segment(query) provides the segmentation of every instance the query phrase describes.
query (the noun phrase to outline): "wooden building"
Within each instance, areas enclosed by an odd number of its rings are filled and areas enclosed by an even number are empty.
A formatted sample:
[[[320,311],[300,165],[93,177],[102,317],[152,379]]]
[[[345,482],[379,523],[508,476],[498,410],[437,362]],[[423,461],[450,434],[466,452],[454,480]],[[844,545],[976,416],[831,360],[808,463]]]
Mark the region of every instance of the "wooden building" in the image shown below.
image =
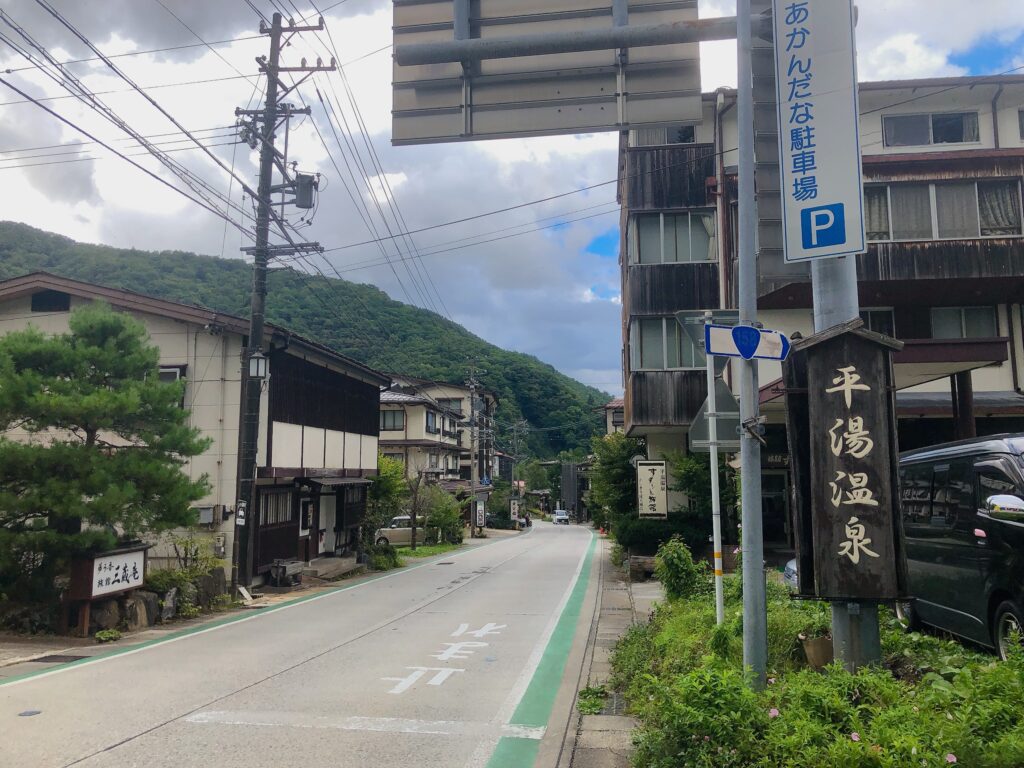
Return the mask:
[[[973,435],[1024,430],[1024,236],[1021,185],[1024,174],[1024,75],[861,83],[861,133],[869,252],[857,258],[861,313],[867,327],[906,342],[895,360],[900,448],[907,449]],[[724,89],[704,96],[703,120],[699,124],[638,130],[623,134],[620,146],[621,251],[625,387],[624,428],[627,435],[646,437],[650,459],[687,446],[687,432],[706,395],[704,359],[673,320],[675,311],[736,307],[737,136],[735,91]],[[760,231],[758,320],[766,327],[807,336],[814,331],[809,266],[784,264],[771,234],[780,228],[777,161],[772,168],[769,138],[759,134],[756,149],[762,162],[758,172]],[[759,366],[761,412],[769,418],[763,477],[766,543],[783,549],[792,542],[788,508],[789,493],[780,365],[763,361]]]

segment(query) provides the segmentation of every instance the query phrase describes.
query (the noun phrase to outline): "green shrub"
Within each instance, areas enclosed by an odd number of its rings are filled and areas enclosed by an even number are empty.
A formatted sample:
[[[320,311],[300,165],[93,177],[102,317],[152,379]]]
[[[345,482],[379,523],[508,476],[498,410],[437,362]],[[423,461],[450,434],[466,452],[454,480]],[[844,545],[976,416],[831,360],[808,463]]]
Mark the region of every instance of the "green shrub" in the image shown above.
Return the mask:
[[[145,586],[152,591],[162,595],[167,593],[172,587],[180,590],[194,578],[193,574],[184,570],[172,569],[159,569],[148,572],[145,576]]]
[[[100,643],[114,642],[122,638],[122,633],[116,629],[107,629],[105,630],[100,630],[95,633],[95,640]]]
[[[625,550],[621,544],[616,543],[611,547],[610,558],[612,563],[615,567],[620,568],[624,565],[627,554]]]
[[[427,507],[426,527],[435,530],[438,543],[460,544],[463,540],[464,532],[464,524],[460,507],[458,501],[451,495],[434,486],[424,490],[428,494],[426,503]]]
[[[637,748],[633,758],[637,768],[677,768],[681,766],[747,766],[756,764],[761,750],[760,741],[769,724],[769,715],[738,669],[716,663],[689,672],[660,679],[650,677],[646,689],[647,699],[642,708],[643,725],[636,736]]]
[[[659,547],[655,562],[655,575],[663,586],[667,597],[671,600],[691,597],[698,591],[701,580],[706,581],[706,576],[694,562],[689,549],[680,537],[674,537]]]
[[[389,544],[373,544],[367,550],[367,554],[369,558],[372,570],[384,571],[403,566],[403,563],[395,547]]]
[[[883,614],[885,666],[851,674],[835,663],[823,673],[807,669],[795,636],[823,634],[829,630],[829,610],[826,604],[791,600],[785,590],[772,585],[768,591],[769,686],[756,694],[742,682],[742,621],[737,577],[727,577],[726,623],[716,626],[713,597],[696,592],[689,598],[659,605],[647,625],[632,627],[617,644],[612,657],[612,686],[625,692],[628,710],[641,720],[634,765],[650,768],[732,766],[814,768],[821,766],[900,768],[906,766],[945,767],[953,762],[983,768],[1018,768],[1024,764],[1024,650],[1004,663],[950,641],[918,633],[898,633],[888,612]]]
[[[612,534],[619,545],[629,550],[632,554],[647,555],[654,555],[660,546],[676,535],[682,533],[683,523],[677,515],[671,515],[665,520],[640,519],[632,516],[613,520]]]

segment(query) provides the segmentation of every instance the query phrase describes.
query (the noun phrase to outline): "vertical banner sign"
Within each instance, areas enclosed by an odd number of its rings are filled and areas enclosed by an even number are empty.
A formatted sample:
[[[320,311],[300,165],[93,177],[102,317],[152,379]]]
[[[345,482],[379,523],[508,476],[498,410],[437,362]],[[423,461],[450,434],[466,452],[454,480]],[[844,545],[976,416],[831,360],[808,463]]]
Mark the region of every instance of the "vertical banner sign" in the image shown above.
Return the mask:
[[[637,470],[638,504],[640,518],[659,519],[666,519],[668,515],[668,502],[666,461],[637,461]]]
[[[848,330],[831,338],[827,333],[806,339],[811,462],[810,501],[813,532],[814,572],[817,597],[833,599],[894,599],[899,596],[898,498],[893,467],[897,459],[893,423],[890,353],[899,343],[883,337],[869,338]]]
[[[476,507],[476,526],[479,528],[483,528],[485,524],[485,502],[477,500],[475,503]]]
[[[783,235],[786,263],[863,253],[866,249],[860,145],[853,0],[773,0],[773,13],[781,175]]]

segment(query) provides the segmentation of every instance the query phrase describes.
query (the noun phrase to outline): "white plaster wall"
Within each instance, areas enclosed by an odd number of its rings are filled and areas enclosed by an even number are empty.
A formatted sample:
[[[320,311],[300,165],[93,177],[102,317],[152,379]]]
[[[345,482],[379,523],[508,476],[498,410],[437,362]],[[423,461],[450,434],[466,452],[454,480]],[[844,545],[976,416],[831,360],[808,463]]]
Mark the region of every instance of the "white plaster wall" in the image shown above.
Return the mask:
[[[302,426],[275,421],[273,425],[273,454],[272,458],[274,466],[283,467],[302,467],[303,431]]]
[[[324,462],[325,430],[320,428],[305,426],[302,429],[302,443],[303,447],[302,462],[299,466],[311,468],[321,468],[325,466]]]
[[[325,467],[338,468],[345,466],[344,461],[344,454],[346,438],[346,433],[330,430],[325,430],[326,454],[326,458]]]
[[[360,436],[349,433],[345,433],[344,446],[344,461],[342,466],[346,468],[355,468],[360,466],[361,456]],[[375,460],[373,466],[377,466]]]
[[[364,470],[373,470],[377,468],[378,452],[378,438],[374,436],[364,435],[359,435],[361,446],[361,460],[358,468]]]

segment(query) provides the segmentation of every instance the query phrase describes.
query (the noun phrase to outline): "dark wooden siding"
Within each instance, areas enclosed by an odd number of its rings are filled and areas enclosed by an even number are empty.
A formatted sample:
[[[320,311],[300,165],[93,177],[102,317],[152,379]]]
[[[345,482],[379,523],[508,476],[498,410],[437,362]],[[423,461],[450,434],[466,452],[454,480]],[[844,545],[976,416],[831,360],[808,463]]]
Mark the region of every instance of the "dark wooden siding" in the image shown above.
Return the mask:
[[[718,266],[713,263],[679,263],[656,265],[637,265],[628,267],[627,288],[629,293],[628,306],[631,315],[666,315],[680,310],[699,309],[713,309],[719,307],[719,287]]]
[[[379,391],[377,387],[333,370],[301,359],[282,351],[271,353],[270,362],[269,408],[270,420],[372,436],[379,436]]]
[[[1024,241],[1020,237],[978,240],[947,240],[899,243],[878,243],[870,245],[868,253],[858,258],[858,272],[861,280],[943,279],[1016,277],[1024,274]]]
[[[648,148],[637,148],[628,150],[624,183],[626,198],[624,204],[632,211],[697,207],[714,205],[707,192],[707,179],[715,177],[715,154],[713,144],[698,144]]]
[[[703,370],[693,371],[647,371],[630,373],[627,382],[625,400],[626,432],[638,426],[677,426],[690,425],[707,396],[706,375]]]

